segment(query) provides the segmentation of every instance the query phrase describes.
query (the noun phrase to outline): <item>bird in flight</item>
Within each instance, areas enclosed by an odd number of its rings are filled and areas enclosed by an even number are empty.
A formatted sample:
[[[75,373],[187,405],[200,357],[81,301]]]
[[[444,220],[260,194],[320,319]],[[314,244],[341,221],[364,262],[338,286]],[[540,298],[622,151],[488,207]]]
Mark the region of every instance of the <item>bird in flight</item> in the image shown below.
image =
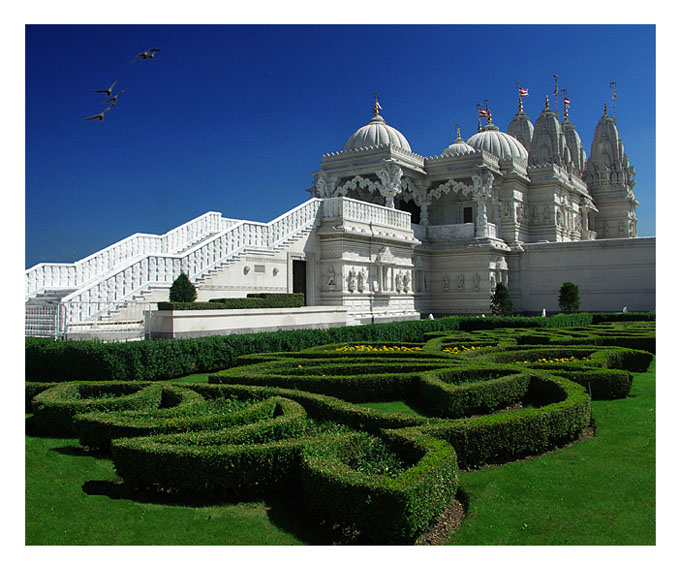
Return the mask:
[[[141,53],[140,53],[133,59],[132,63],[139,59],[152,59],[155,57],[155,53],[160,51],[160,49],[158,48],[153,48]]]
[[[109,98],[100,104],[102,104],[111,103],[111,106],[115,105],[119,96],[128,89],[126,88],[124,89],[123,89],[113,96]]]
[[[113,88],[118,81],[118,79],[116,79],[110,87],[106,90],[96,90],[92,92],[97,93],[104,93],[108,96],[112,96],[111,95]]]
[[[110,110],[113,106],[115,104],[111,104],[110,106],[105,109],[100,113],[87,118],[84,118],[84,120],[88,121],[97,119],[101,122],[104,118],[104,114]]]

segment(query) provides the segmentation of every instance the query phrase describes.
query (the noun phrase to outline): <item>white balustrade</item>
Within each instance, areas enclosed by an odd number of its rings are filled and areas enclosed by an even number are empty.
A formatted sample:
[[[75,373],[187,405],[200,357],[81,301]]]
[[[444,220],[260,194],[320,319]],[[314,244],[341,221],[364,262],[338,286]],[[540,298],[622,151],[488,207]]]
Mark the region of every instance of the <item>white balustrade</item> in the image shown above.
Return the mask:
[[[56,263],[40,263],[27,270],[25,276],[25,298],[34,296],[44,289],[65,289],[78,287],[98,277],[135,257],[152,255],[162,253],[174,253],[188,247],[212,233],[218,232],[225,226],[235,225],[239,221],[223,218],[218,212],[209,212],[162,235],[144,234],[134,234],[98,252],[72,264]]]
[[[407,230],[411,228],[411,215],[407,212],[357,200],[344,197],[338,197],[323,200],[323,216],[327,218],[334,218],[339,217],[362,222],[375,224]]]
[[[76,323],[102,314],[106,309],[102,306],[93,312],[92,308],[78,308],[76,304],[98,304],[94,297],[102,297],[101,304],[108,304],[128,300],[151,284],[161,284],[168,287],[183,270],[190,278],[195,279],[248,247],[261,248],[270,248],[276,243],[291,237],[315,221],[320,207],[319,199],[312,199],[267,224],[224,219],[218,214],[212,213],[202,216],[203,220],[191,226],[181,226],[182,230],[166,234],[167,245],[157,246],[167,248],[173,246],[183,247],[190,239],[189,234],[205,236],[206,232],[219,226],[228,226],[223,232],[215,235],[179,254],[158,251],[150,252],[141,257],[129,257],[108,273],[102,274],[63,299],[63,303],[70,305],[68,311],[69,323]],[[27,274],[27,281],[38,281],[40,270]]]

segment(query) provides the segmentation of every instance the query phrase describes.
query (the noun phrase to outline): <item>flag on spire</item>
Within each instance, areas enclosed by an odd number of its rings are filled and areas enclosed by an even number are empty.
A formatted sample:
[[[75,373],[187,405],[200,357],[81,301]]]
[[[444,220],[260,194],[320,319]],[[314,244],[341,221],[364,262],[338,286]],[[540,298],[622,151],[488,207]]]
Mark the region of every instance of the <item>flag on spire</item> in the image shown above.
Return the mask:
[[[522,88],[520,86],[519,91],[519,96],[522,97],[527,97],[529,96],[529,92],[528,89]]]
[[[564,103],[566,107],[570,107],[570,102],[571,102],[569,98],[565,97],[564,98]]]
[[[479,117],[488,117],[489,115],[489,114],[488,110],[480,108],[478,108]]]

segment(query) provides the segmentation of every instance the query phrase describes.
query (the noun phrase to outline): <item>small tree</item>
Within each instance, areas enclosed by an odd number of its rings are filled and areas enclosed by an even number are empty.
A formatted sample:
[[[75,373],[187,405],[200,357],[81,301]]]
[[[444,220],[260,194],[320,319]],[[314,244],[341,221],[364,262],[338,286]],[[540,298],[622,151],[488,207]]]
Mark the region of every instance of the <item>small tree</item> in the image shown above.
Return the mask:
[[[513,312],[513,304],[507,287],[504,283],[498,282],[496,286],[494,293],[491,298],[490,312],[494,315],[503,316],[510,316]]]
[[[169,298],[170,302],[192,302],[196,300],[197,296],[197,292],[195,286],[190,281],[187,275],[182,271],[170,288]]]
[[[569,282],[564,282],[560,288],[559,299],[558,301],[561,312],[566,313],[573,313],[578,312],[580,305],[579,288],[576,284]]]

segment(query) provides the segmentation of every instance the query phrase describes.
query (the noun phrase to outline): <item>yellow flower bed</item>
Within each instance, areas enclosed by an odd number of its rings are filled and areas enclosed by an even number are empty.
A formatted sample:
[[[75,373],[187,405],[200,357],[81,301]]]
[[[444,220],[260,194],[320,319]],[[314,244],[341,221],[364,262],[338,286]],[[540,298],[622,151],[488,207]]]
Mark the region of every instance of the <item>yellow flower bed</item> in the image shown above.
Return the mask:
[[[422,347],[417,346],[409,347],[397,345],[393,346],[388,346],[384,345],[380,347],[376,347],[372,345],[348,345],[335,349],[334,351],[363,352],[403,352],[422,351]]]
[[[555,358],[550,359],[542,358],[532,362],[539,363],[565,363],[581,361],[588,359],[586,358],[576,358],[573,356],[569,356],[571,357]],[[526,364],[531,361],[525,360],[523,361],[516,361],[516,364]]]
[[[488,345],[490,346],[469,346],[471,347],[463,346],[459,346],[461,347],[456,346],[444,348],[443,347],[442,352],[452,354],[457,354],[461,352],[477,350],[480,350],[484,348],[489,348],[494,346]]]

